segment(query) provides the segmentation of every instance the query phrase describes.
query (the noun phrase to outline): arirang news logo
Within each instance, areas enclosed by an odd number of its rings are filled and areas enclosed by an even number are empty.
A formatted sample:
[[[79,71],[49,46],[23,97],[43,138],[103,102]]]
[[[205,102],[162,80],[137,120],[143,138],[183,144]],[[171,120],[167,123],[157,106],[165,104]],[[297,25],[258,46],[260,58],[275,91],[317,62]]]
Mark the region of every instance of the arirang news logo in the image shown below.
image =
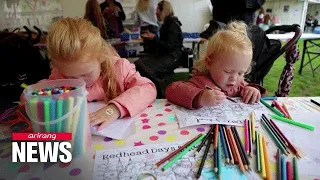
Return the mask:
[[[67,163],[72,160],[71,148],[71,144],[70,142],[72,138],[72,133],[12,133],[12,162],[60,162]]]

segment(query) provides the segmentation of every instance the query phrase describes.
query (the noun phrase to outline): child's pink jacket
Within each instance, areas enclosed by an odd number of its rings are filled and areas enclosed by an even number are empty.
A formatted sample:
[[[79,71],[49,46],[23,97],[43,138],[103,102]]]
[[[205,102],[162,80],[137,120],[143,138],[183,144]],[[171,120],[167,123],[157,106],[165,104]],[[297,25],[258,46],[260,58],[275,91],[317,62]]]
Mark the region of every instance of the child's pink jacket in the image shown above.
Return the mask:
[[[199,105],[200,97],[206,86],[208,86],[212,88],[216,87],[216,86],[209,76],[202,75],[198,75],[193,77],[189,80],[187,82],[179,81],[171,83],[166,89],[166,96],[167,100],[177,105],[185,107],[189,109],[197,109],[202,107]],[[256,88],[260,90],[261,95],[264,95],[267,91],[262,87],[257,84],[248,84],[247,82],[243,81],[242,81],[239,86],[239,87],[232,89],[231,91],[225,92],[227,96],[233,97],[238,96],[240,96],[240,93],[244,86],[251,86]]]
[[[116,80],[120,91],[120,95],[112,100],[107,100],[108,104],[113,103],[120,111],[120,117],[128,116],[132,117],[144,110],[146,108],[156,99],[156,88],[154,84],[150,80],[146,78],[141,76],[136,70],[134,64],[132,64],[126,59],[115,57],[114,71],[116,74]],[[88,92],[87,99],[89,102],[95,100],[100,101],[104,100],[104,93],[102,77],[100,77],[94,85],[86,88],[87,92]],[[65,77],[59,73],[57,69],[53,69],[49,78],[50,80],[57,79],[65,79]]]

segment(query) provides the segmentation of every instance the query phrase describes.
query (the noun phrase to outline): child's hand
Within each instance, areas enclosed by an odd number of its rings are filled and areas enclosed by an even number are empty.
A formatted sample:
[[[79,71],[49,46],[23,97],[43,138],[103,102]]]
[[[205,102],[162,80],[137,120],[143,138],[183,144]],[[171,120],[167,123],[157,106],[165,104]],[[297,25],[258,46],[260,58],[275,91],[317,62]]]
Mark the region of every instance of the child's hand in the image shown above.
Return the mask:
[[[226,99],[226,95],[218,89],[205,89],[202,94],[200,100],[200,105],[203,106],[213,106],[217,105],[221,103]]]
[[[113,121],[119,118],[120,116],[120,112],[117,107],[113,104],[110,104],[105,107],[89,115],[90,121],[91,126],[96,126],[94,125],[102,124],[98,127],[98,131],[102,129],[108,125]]]
[[[249,86],[245,86],[241,92],[241,96],[244,103],[249,103],[251,104],[259,101],[261,97],[260,91],[257,89],[253,87]]]

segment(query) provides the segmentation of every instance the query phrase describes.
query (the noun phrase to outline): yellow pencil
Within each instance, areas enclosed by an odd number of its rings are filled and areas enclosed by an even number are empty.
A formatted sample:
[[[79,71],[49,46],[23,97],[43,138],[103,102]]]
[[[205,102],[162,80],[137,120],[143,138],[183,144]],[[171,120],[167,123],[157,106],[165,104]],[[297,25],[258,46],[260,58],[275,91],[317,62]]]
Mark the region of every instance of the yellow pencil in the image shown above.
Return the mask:
[[[283,102],[282,106],[284,110],[285,110],[289,117],[287,118],[291,119],[292,119],[292,118],[288,110],[288,106],[284,103]]]
[[[251,128],[252,132],[251,130],[252,134],[252,143],[255,143],[255,139],[256,137],[255,132],[256,134],[255,129],[255,121],[254,114],[252,111],[250,114],[251,127],[252,129]]]
[[[267,149],[266,144],[265,137],[262,137],[262,141],[264,154],[265,167],[266,171],[266,180],[271,180],[271,178],[269,164]]]
[[[263,149],[262,140],[262,136],[264,135],[260,134],[259,135],[259,139],[258,143],[259,141],[260,155],[261,170],[261,174],[263,178],[266,178],[266,169],[265,165],[264,152],[265,150]]]

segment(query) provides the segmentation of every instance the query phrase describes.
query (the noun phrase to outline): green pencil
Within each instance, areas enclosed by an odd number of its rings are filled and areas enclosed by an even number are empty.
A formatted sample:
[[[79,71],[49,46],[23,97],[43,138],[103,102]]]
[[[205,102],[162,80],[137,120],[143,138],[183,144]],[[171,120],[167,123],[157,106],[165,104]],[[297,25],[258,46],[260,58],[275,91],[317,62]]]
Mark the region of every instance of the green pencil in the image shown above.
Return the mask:
[[[269,134],[277,145],[281,150],[283,153],[287,155],[287,151],[286,150],[280,142],[276,137],[271,130],[263,120],[259,121],[263,123],[262,124],[268,132]]]
[[[263,99],[259,99],[261,100],[259,101],[272,111],[279,116],[284,117],[283,113],[282,113],[278,110],[270,105],[265,101]]]
[[[260,155],[260,147],[259,134],[260,133],[256,132],[256,160],[257,172],[261,172]]]
[[[202,134],[200,137],[191,144],[185,149],[176,156],[175,157],[174,159],[173,159],[165,165],[164,166],[162,169],[164,171],[171,167],[172,165],[182,157],[189,151],[205,137],[205,134]]]
[[[45,126],[44,124],[45,128],[45,132],[50,132],[50,124],[49,126],[50,120],[50,101],[48,99],[44,99],[43,103],[44,105],[44,120]]]
[[[275,115],[268,114],[270,115],[268,116],[270,116],[274,119],[282,121],[290,124],[304,128],[309,130],[314,131],[315,127],[311,125],[305,124],[298,121],[293,120],[285,118],[286,117],[282,117]]]
[[[299,179],[298,175],[299,177],[298,172],[298,170],[296,157],[293,157],[293,164],[294,176],[294,180],[298,180]]]

